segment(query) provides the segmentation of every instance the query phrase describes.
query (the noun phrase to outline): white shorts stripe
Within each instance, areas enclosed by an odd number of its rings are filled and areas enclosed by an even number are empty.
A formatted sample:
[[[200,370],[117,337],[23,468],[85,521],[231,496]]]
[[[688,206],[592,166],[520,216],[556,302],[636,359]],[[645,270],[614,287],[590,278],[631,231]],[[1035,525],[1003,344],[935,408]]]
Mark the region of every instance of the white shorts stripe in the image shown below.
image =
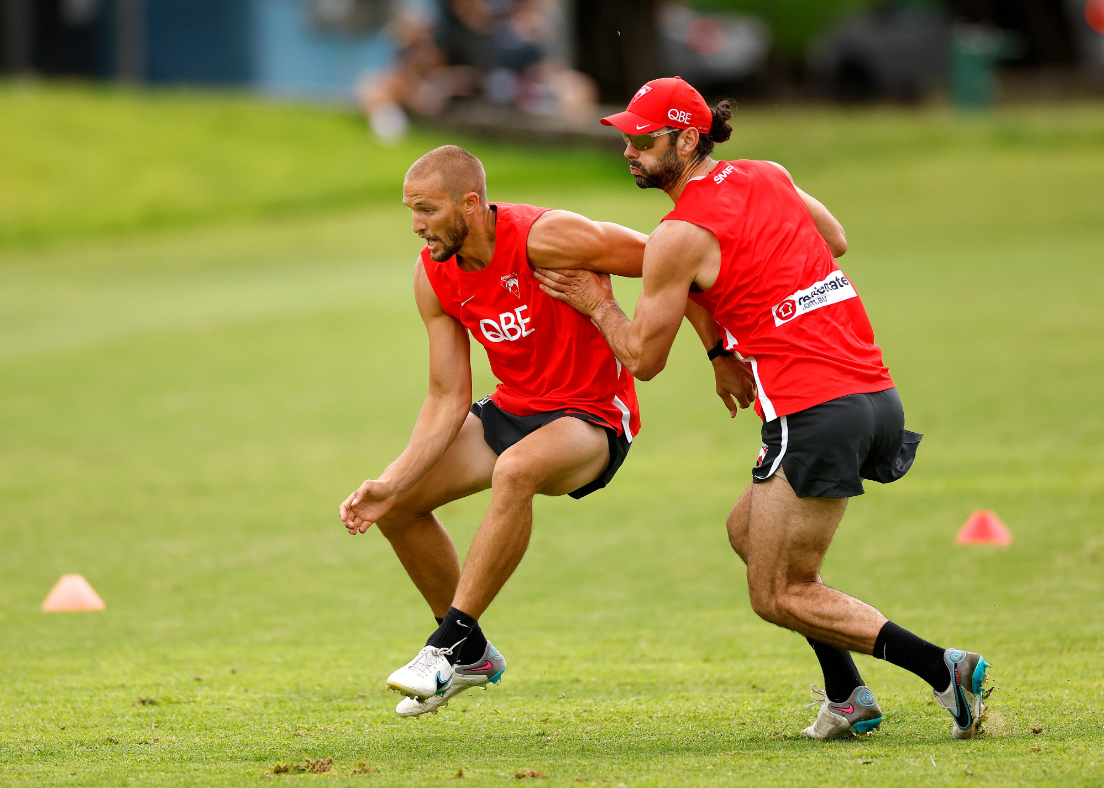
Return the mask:
[[[622,412],[622,424],[624,432],[629,443],[631,444],[633,440],[633,436],[631,432],[630,425],[631,416],[629,410],[619,397],[615,396],[612,403]]]
[[[786,452],[788,444],[788,430],[787,417],[783,416],[781,419],[781,440],[780,451],[778,455],[775,459],[766,478],[768,478],[776,472]]]
[[[750,360],[758,394],[758,399],[762,408],[765,421],[769,422],[777,418],[777,414],[772,403],[766,393],[760,378],[756,360],[753,358]]]

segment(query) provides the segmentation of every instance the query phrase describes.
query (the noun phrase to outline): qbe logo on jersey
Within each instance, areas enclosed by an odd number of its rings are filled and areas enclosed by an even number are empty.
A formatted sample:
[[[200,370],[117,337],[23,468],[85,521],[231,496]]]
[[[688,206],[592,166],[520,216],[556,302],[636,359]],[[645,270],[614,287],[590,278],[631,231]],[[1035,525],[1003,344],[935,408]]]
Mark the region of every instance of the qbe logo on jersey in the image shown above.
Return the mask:
[[[527,327],[532,319],[523,317],[522,312],[528,309],[527,305],[516,308],[511,312],[500,313],[497,320],[491,319],[480,319],[480,326],[484,335],[490,342],[497,343],[505,341],[515,341],[534,333],[536,329]]]
[[[780,326],[802,315],[828,305],[844,301],[857,296],[853,286],[841,271],[837,270],[829,276],[807,288],[797,291],[772,308],[772,312],[776,326]]]

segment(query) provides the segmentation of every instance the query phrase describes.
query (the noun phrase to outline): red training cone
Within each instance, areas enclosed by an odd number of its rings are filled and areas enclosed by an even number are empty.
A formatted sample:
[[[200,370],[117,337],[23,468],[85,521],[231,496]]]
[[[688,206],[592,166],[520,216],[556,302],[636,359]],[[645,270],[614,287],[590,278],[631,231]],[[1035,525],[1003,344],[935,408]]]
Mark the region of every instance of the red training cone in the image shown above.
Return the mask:
[[[43,611],[52,612],[84,611],[91,610],[101,610],[105,609],[105,603],[83,576],[76,574],[63,575],[43,602],[41,606]]]
[[[964,525],[956,536],[956,544],[994,544],[1006,546],[1012,543],[1012,533],[992,510],[977,510],[971,514]]]

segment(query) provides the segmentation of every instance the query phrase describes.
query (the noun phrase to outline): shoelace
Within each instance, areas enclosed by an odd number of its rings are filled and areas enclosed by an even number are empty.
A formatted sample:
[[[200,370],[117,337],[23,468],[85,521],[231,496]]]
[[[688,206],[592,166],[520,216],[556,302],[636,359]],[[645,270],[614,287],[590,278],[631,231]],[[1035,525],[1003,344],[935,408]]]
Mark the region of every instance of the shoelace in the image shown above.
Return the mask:
[[[422,677],[429,675],[429,673],[436,670],[434,662],[443,656],[451,654],[455,648],[464,642],[463,639],[447,649],[438,647],[425,646],[419,653],[415,663],[409,666],[411,671]],[[429,657],[429,659],[423,659],[423,657]]]
[[[819,688],[814,684],[810,685],[811,695],[813,702],[805,705],[806,709],[822,705],[830,700],[829,699],[825,690]]]

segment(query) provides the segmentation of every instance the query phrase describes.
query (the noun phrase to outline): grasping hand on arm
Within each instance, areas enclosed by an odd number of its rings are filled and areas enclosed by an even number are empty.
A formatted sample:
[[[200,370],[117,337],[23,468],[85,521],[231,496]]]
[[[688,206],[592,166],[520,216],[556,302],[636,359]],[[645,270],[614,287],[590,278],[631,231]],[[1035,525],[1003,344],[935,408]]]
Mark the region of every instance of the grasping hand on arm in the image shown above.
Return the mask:
[[[716,392],[730,413],[730,417],[735,418],[739,409],[749,407],[756,397],[756,391],[754,378],[746,363],[739,358],[736,353],[726,353],[714,357],[711,362],[716,380]],[[686,318],[694,327],[707,351],[711,351],[721,338],[708,311],[688,298],[686,312]]]
[[[542,290],[549,295],[567,303],[591,318],[601,331],[615,355],[635,378],[648,381],[663,369],[685,312],[689,287],[707,256],[716,250],[716,239],[706,230],[681,221],[668,221],[661,224],[648,240],[643,267],[643,290],[635,310],[634,321],[629,321],[616,302],[607,278],[583,271],[555,271],[540,267],[536,272]]]

